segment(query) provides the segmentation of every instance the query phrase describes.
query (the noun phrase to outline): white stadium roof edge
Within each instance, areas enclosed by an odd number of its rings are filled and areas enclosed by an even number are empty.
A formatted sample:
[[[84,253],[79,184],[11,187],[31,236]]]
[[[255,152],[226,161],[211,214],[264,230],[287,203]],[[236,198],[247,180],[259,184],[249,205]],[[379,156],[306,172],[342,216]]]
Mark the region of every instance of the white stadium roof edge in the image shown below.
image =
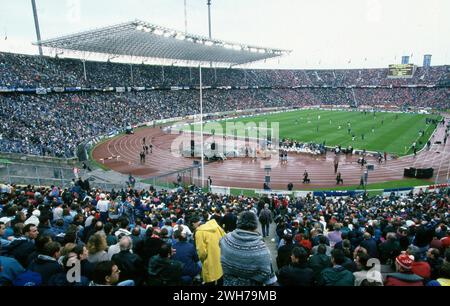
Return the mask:
[[[191,62],[240,65],[289,54],[291,50],[276,49],[229,42],[204,37],[170,29],[139,20],[129,22],[68,35],[32,43],[53,49],[97,53],[121,56],[126,56],[156,59],[170,59]]]

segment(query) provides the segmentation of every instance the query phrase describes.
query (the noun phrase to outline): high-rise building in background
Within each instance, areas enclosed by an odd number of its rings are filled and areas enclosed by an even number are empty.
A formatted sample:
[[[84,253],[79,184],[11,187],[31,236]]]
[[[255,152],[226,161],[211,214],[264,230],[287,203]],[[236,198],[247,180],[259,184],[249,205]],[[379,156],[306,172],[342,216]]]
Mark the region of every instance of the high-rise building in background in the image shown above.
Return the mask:
[[[423,60],[423,67],[430,67],[431,65],[431,56],[433,55],[429,54],[425,54]]]
[[[402,56],[401,64],[409,64],[409,62],[410,56]]]

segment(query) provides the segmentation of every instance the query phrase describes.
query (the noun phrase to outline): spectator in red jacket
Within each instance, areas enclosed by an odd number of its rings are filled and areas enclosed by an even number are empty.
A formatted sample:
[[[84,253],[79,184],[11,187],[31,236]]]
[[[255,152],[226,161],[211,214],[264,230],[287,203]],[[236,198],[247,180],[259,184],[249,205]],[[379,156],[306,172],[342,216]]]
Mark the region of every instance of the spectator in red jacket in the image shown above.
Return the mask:
[[[412,265],[414,261],[414,256],[410,255],[406,253],[402,253],[402,254],[396,257],[395,263],[397,272],[388,274],[387,275],[385,283],[385,286],[423,286],[423,278],[411,272]]]
[[[430,279],[431,275],[431,268],[428,262],[419,259],[420,249],[416,246],[412,245],[410,246],[409,246],[407,250],[407,254],[412,255],[415,259],[412,264],[411,267],[411,272],[423,278],[424,278],[425,282]]]
[[[449,247],[450,245],[450,230],[447,231],[447,236],[441,239],[442,244],[442,248],[445,249]]]

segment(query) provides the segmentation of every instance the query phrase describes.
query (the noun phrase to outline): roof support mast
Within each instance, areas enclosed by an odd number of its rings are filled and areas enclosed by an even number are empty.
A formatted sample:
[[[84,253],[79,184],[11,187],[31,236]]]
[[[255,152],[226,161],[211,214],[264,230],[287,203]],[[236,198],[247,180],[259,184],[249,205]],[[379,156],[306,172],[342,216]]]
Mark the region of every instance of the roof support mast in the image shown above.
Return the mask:
[[[41,39],[39,24],[37,12],[35,0],[31,0],[33,12],[34,18],[35,27],[37,39],[39,52],[40,56],[44,55],[43,54],[42,49],[41,43],[40,45]]]

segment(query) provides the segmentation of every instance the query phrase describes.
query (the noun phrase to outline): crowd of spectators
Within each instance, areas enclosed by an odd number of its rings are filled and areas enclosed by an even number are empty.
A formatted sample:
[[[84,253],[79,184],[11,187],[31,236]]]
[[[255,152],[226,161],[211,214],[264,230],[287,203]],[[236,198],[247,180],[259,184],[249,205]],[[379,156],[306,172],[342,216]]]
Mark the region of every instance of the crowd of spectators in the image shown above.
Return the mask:
[[[172,190],[136,190],[106,191],[87,187],[81,179],[65,190],[57,187],[43,188],[0,185],[0,285],[122,285],[194,285],[199,284],[248,285],[357,286],[374,285],[397,286],[450,286],[450,237],[449,218],[450,190],[421,191],[417,194],[381,196],[369,198],[367,194],[344,198],[334,197],[327,198],[314,196],[296,197],[270,195],[261,197],[227,196],[204,192],[194,186]],[[258,222],[265,223],[267,227],[276,226],[275,237],[278,249],[276,253],[270,252],[258,229]],[[71,277],[72,269],[78,262],[80,278]],[[272,266],[272,259],[276,256],[276,267]]]
[[[0,93],[0,151],[59,157],[74,157],[78,144],[93,137],[121,130],[128,125],[134,125],[154,120],[195,114],[199,112],[198,90],[163,90],[112,92],[50,93],[46,94]],[[247,87],[240,89],[208,89],[204,91],[204,113],[272,107],[300,107],[312,105],[393,106],[400,108],[407,106],[420,107],[448,108],[449,87],[424,87],[364,88],[356,86],[367,85],[437,84],[447,80],[449,75],[447,66],[418,68],[412,79],[395,80],[386,78],[387,69],[341,70],[274,70],[222,69],[205,68],[203,74],[204,85]],[[0,86],[60,87],[65,86],[109,87],[120,86],[186,86],[198,85],[198,69],[185,67],[138,65],[98,62],[85,62],[88,78],[84,80],[83,66],[80,60],[31,56],[5,53],[0,53]],[[281,86],[291,87],[300,85],[317,86],[327,85],[331,87],[275,88]],[[332,87],[351,85],[356,87]],[[267,86],[272,88],[251,88]],[[133,70],[133,83],[130,77]]]
[[[324,143],[320,144],[312,142],[303,143],[292,139],[283,139],[279,142],[279,146],[280,150],[288,152],[305,153],[316,155],[326,154],[326,149]]]
[[[24,94],[0,94],[0,151],[62,157],[73,157],[78,144],[87,139],[123,129],[128,124],[134,125],[154,120],[195,114],[199,112],[198,92],[194,90],[186,90],[168,91],[157,90],[151,91],[116,93],[85,92],[73,94],[57,93],[44,95]],[[386,89],[367,89],[299,88],[301,89],[258,89],[208,90],[204,91],[203,105],[205,113],[273,107],[303,107],[311,105],[349,105],[359,101],[365,105],[377,106],[382,105],[396,106],[400,108],[405,105],[447,107],[448,89],[444,88],[434,89],[425,88],[419,89],[404,88]]]
[[[83,61],[75,59],[64,59],[24,55],[8,53],[0,53],[0,86],[13,86],[18,87],[29,86],[34,87],[75,86],[107,87],[112,86],[193,86],[199,84],[199,71],[194,67],[163,66],[138,64],[133,65],[121,63],[85,61],[87,81],[84,77]],[[431,67],[417,67],[412,78],[393,79],[387,77],[389,69],[342,69],[298,70],[256,69],[206,68],[202,69],[202,81],[205,86],[252,86],[287,87],[307,85],[312,86],[321,86],[325,85],[334,87],[347,86],[394,86],[419,84],[424,85],[434,85],[449,82],[449,66],[433,66]]]

